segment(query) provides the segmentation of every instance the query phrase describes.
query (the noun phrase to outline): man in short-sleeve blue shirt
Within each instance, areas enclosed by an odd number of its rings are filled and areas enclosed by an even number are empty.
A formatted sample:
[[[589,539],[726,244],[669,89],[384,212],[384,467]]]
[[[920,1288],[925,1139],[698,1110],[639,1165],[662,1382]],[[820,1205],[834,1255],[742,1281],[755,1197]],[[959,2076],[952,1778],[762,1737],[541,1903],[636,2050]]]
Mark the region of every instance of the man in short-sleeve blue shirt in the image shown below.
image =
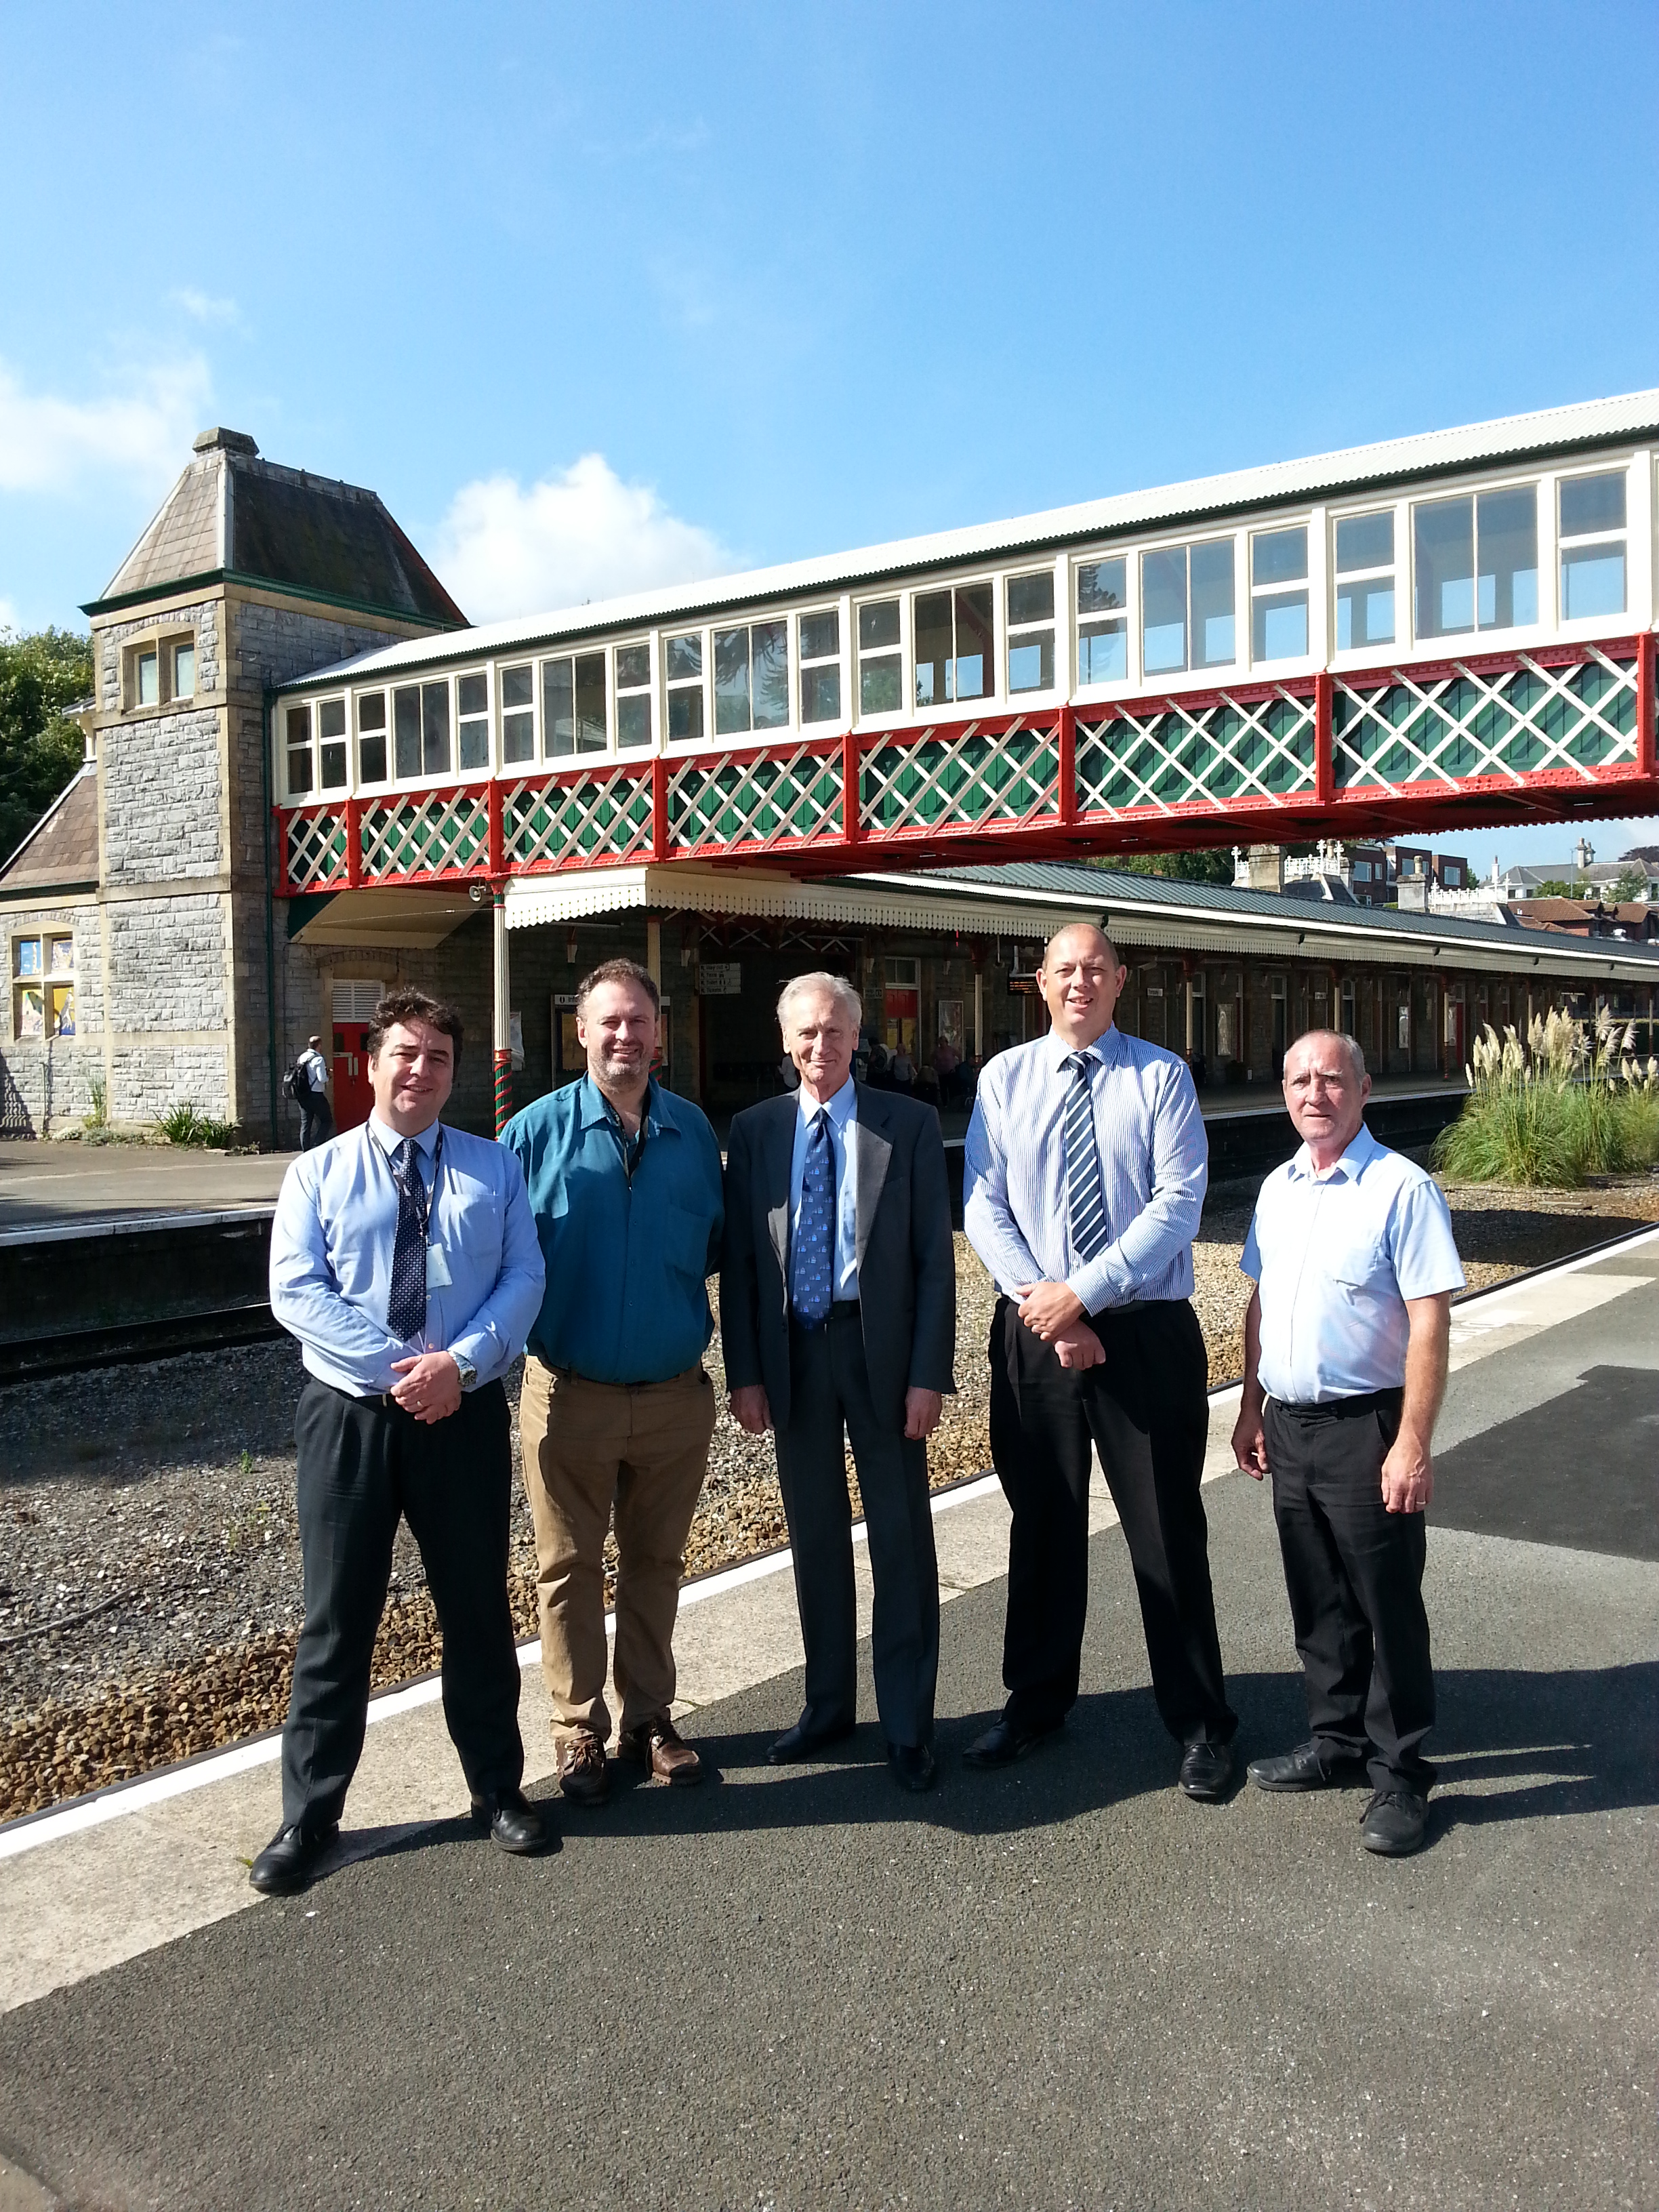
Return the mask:
[[[1464,1284],[1444,1196],[1423,1169],[1378,1144],[1362,1122],[1370,1085],[1357,1042],[1331,1031],[1301,1037],[1285,1057],[1284,1096],[1304,1146],[1264,1182],[1240,1265],[1258,1285],[1246,1316],[1243,1396],[1232,1443],[1239,1466],[1259,1480],[1269,1471],[1298,1651],[1304,1662],[1312,1736],[1288,1753],[1250,1763],[1251,1781],[1273,1792],[1320,1789],[1367,1765],[1375,1791],[1363,1817],[1362,1840],[1371,1851],[1401,1856],[1421,1845],[1433,1771],[1420,1748],[1434,1719],[1434,1686],[1421,1583],[1425,1555],[1425,1515],[1433,1487],[1430,1443],[1447,1376],[1451,1293]]]

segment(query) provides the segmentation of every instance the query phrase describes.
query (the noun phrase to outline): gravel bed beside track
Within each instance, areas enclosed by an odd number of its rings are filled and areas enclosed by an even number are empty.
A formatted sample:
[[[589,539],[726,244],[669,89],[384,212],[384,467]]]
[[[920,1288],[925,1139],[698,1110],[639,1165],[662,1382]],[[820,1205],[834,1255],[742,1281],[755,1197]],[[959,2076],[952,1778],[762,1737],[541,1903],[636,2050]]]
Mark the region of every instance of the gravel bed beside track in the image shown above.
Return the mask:
[[[0,1820],[281,1723],[301,1607],[301,1565],[293,1498],[292,1418],[302,1374],[296,1348],[287,1340],[0,1389]],[[1472,1290],[1566,1255],[1626,1226],[1659,1218],[1659,1181],[1650,1178],[1577,1193],[1528,1193],[1461,1186],[1449,1192]],[[721,1412],[686,1561],[696,1576],[781,1544],[787,1539],[769,1439],[750,1438]],[[958,1383],[929,1455],[935,1487],[988,1467],[987,1344],[994,1294],[978,1260],[958,1236]],[[1209,1349],[1212,1385],[1237,1378],[1248,1285],[1237,1270],[1255,1185],[1218,1186],[1195,1249],[1196,1306]],[[396,1683],[437,1665],[436,1631],[416,1547],[401,1531],[394,1558],[393,1590],[374,1660],[376,1684]],[[518,1469],[514,1421],[513,1598],[521,1634],[535,1633],[532,1538]],[[717,1335],[708,1361],[723,1405],[724,1382]]]

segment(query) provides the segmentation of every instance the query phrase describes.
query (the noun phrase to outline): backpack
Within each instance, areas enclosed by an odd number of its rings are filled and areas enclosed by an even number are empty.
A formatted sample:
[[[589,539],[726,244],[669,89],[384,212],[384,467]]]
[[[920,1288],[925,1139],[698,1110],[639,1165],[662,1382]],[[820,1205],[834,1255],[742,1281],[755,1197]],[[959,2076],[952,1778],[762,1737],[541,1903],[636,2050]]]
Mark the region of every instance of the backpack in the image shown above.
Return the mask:
[[[308,1105],[313,1097],[308,1077],[301,1070],[297,1060],[291,1066],[283,1079],[282,1087],[284,1094],[295,1103],[302,1107]]]

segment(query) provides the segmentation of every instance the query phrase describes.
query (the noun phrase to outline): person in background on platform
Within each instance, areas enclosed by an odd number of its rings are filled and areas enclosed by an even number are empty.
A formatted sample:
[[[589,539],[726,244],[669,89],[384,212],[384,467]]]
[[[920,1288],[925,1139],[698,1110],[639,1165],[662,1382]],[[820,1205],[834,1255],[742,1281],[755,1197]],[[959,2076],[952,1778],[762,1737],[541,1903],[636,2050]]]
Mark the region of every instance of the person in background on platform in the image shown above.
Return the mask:
[[[677,1680],[672,1646],[685,1544],[704,1479],[715,1419],[714,1392],[701,1362],[714,1330],[705,1279],[718,1266],[724,1215],[720,1147],[701,1109],[661,1088],[650,1073],[659,1006],[659,987],[644,966],[617,958],[598,966],[579,987],[575,1021],[588,1067],[583,1078],[532,1103],[507,1124],[501,1140],[522,1164],[547,1273],[546,1296],[532,1328],[520,1408],[524,1470],[536,1535],[543,1668],[550,1698],[561,1793],[575,1804],[595,1806],[608,1795],[605,1547],[614,1506],[617,1543],[615,1680],[620,1710],[619,1753],[666,1784],[681,1787],[701,1780],[701,1763],[671,1718]]]
[[[1112,1015],[1127,973],[1103,929],[1074,923],[1050,939],[1037,980],[1053,1024],[1048,1036],[999,1054],[982,1072],[965,1147],[965,1228],[1000,1291],[992,1328],[990,1430],[994,1462],[1012,1510],[1004,1670],[1008,1695],[1002,1716],[965,1754],[973,1764],[996,1767],[1021,1756],[1058,1729],[1077,1696],[1088,1588],[1087,1519],[1092,1445],[1097,1449],[1133,1563],[1158,1712],[1182,1749],[1179,1786],[1192,1799],[1219,1801],[1231,1785],[1236,1718],[1227,1702],[1213,1607],[1200,1485],[1208,1428],[1206,1352],[1192,1304],[1192,1246],[1206,1186],[1207,1145],[1190,1075],[1176,1055],[1118,1031]]]
[[[328,1071],[321,1049],[322,1037],[313,1034],[295,1063],[295,1097],[301,1114],[301,1151],[307,1152],[332,1138],[336,1132],[335,1120],[327,1094]]]
[[[770,1747],[774,1764],[804,1759],[853,1733],[856,1717],[856,1612],[845,1438],[850,1437],[865,1511],[874,1592],[873,1662],[878,1704],[893,1774],[904,1788],[926,1790],[936,1778],[933,1733],[939,1606],[925,1442],[939,1420],[943,1394],[953,1390],[956,1280],[945,1161],[937,1115],[915,1103],[860,1086],[850,1073],[862,1009],[846,979],[814,972],[785,986],[777,1019],[801,1077],[799,1093],[746,1109],[733,1119],[728,1143],[726,1232],[720,1274],[722,1341],[733,1418],[752,1435],[774,1429],[805,1653],[805,1705],[799,1721]]]
[[[251,1869],[253,1887],[270,1893],[302,1888],[336,1831],[364,1740],[373,1646],[387,1594],[396,1528],[404,1516],[418,1544],[441,1631],[443,1710],[471,1790],[473,1817],[508,1853],[534,1852],[549,1839],[542,1813],[522,1796],[523,1748],[517,1722],[520,1676],[507,1591],[511,1456],[503,1375],[518,1356],[544,1291],[544,1269],[518,1162],[494,1143],[441,1125],[463,1038],[459,1017],[420,991],[404,988],[380,1000],[366,1042],[374,1106],[368,1121],[324,1152],[305,1154],[287,1170],[273,1221],[270,1268],[271,1310],[301,1344],[307,1376],[296,1416],[298,1516],[304,1565],[305,1611],[283,1743],[283,1826]]]
[[[1297,1650],[1304,1667],[1312,1735],[1288,1753],[1250,1762],[1249,1779],[1270,1792],[1328,1788],[1368,1767],[1374,1791],[1362,1815],[1362,1844],[1381,1856],[1407,1856],[1422,1844],[1434,1771],[1421,1749],[1436,1713],[1429,1627],[1420,1589],[1425,1559],[1425,1513],[1432,1495],[1431,1436],[1448,1375],[1450,1297],[1465,1282],[1444,1196],[1425,1171],[1373,1139],[1362,1121],[1371,1085],[1356,1041],[1321,1030],[1300,1037],[1285,1053],[1283,1095],[1303,1147],[1262,1184],[1241,1265],[1257,1285],[1246,1316],[1243,1395],[1232,1441],[1237,1463],[1259,1480],[1269,1473]]]
[[[938,1039],[933,1057],[933,1065],[939,1081],[941,1104],[947,1108],[956,1105],[957,1097],[957,1074],[961,1063],[961,1057],[947,1035],[941,1034]]]
[[[911,1091],[915,1079],[915,1066],[902,1039],[891,1055],[890,1072],[894,1088],[907,1095]]]

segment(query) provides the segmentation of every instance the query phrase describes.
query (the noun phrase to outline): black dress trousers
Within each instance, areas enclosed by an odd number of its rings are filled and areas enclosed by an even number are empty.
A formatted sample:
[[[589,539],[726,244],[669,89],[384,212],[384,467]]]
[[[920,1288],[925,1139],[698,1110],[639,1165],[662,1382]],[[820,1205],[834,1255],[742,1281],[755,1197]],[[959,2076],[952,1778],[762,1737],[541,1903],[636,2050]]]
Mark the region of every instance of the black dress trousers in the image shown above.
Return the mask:
[[[304,1565],[305,1610],[283,1747],[283,1820],[316,1828],[338,1820],[364,1741],[374,1643],[388,1592],[395,1529],[404,1516],[419,1547],[442,1634],[442,1695],[447,1723],[475,1796],[516,1789],[523,1774],[523,1748],[516,1717],[520,1681],[507,1591],[511,1467],[508,1408],[499,1380],[464,1395],[457,1413],[429,1426],[377,1400],[359,1400],[311,1378],[302,1390],[296,1417],[297,1505]]]
[[[1297,1647],[1304,1665],[1312,1739],[1329,1762],[1365,1759],[1375,1788],[1427,1796],[1435,1771],[1420,1749],[1436,1717],[1429,1626],[1421,1592],[1426,1549],[1424,1513],[1389,1513],[1381,1497],[1381,1467],[1398,1431],[1402,1394],[1394,1391],[1303,1408],[1266,1403],[1264,1434]]]
[[[1237,1723],[1226,1699],[1207,1558],[1207,1527],[1200,1489],[1208,1428],[1207,1363],[1200,1330],[1188,1301],[1154,1301],[1091,1318],[1105,1352],[1104,1364],[1083,1370],[1062,1369],[1056,1352],[1020,1322],[1017,1303],[1005,1297],[998,1301],[989,1343],[993,1460],[1012,1512],[1004,1665],[1009,1718],[1041,1729],[1058,1724],[1077,1698],[1086,1608],[1088,1492],[1095,1445],[1123,1528],[1136,1580],[1157,1705],[1165,1725],[1178,1741],[1231,1741]]]
[[[811,1330],[791,1323],[790,1419],[775,1437],[780,1480],[790,1536],[805,1659],[805,1719],[812,1733],[852,1724],[856,1717],[856,1609],[850,1506],[843,1437],[852,1444],[865,1513],[873,1589],[872,1659],[878,1714],[889,1743],[913,1747],[933,1739],[939,1638],[939,1597],[925,1440],[909,1440],[879,1416],[872,1398],[858,1309],[836,1306],[825,1323]]]

